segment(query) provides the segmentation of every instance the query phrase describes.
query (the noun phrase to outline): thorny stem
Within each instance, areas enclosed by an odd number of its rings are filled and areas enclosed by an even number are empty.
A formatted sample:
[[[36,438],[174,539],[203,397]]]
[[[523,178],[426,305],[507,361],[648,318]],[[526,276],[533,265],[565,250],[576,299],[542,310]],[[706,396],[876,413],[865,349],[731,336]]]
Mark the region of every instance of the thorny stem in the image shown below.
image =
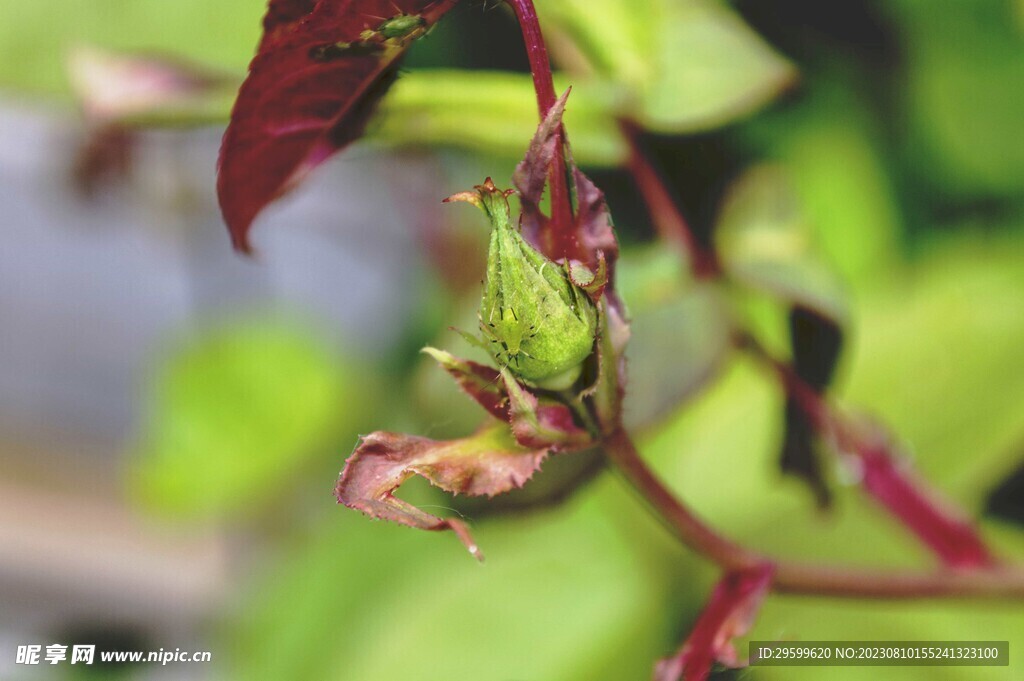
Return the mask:
[[[551,68],[547,49],[532,0],[506,0],[514,11],[521,28],[530,65],[537,97],[539,113],[542,122],[556,101]],[[573,218],[568,187],[565,159],[563,151],[564,129],[560,126],[556,140],[556,149],[550,173],[552,224],[555,233],[551,235],[555,252],[548,255],[557,259],[573,252]]]
[[[780,593],[864,599],[979,598],[1024,598],[1024,571],[997,567],[969,570],[944,569],[931,572],[831,568],[796,562],[775,561],[728,539],[709,526],[681,502],[648,467],[625,432],[620,428],[605,440],[605,451],[634,488],[639,492],[684,544],[713,562],[725,571],[743,570],[765,565],[774,566],[773,590]]]
[[[628,167],[647,206],[653,224],[661,239],[678,248],[691,265],[695,277],[700,279],[715,277],[720,272],[714,254],[701,247],[658,171],[645,152],[636,125],[628,120],[619,120],[619,127],[629,147]]]

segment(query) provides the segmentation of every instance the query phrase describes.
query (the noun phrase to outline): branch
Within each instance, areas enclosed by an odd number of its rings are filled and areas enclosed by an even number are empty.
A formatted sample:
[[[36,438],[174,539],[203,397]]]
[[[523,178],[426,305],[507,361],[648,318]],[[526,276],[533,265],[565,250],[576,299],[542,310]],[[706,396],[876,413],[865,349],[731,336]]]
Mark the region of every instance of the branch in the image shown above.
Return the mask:
[[[913,533],[950,568],[979,568],[992,567],[998,562],[979,534],[969,515],[957,508],[910,471],[899,465],[890,443],[879,428],[857,422],[831,406],[821,394],[801,379],[790,365],[775,358],[750,335],[742,335],[738,344],[775,373],[786,392],[806,415],[818,433],[831,439],[835,450],[853,458],[862,470],[862,488]]]
[[[628,168],[646,205],[655,229],[662,240],[676,247],[689,262],[696,278],[710,278],[719,274],[719,268],[713,253],[705,249],[699,244],[662,177],[644,151],[636,125],[629,121],[620,119],[619,126],[629,148]]]
[[[966,570],[943,569],[933,572],[844,569],[831,568],[808,564],[772,560],[725,537],[709,526],[679,500],[647,466],[626,433],[620,428],[605,440],[605,451],[631,484],[650,505],[682,543],[728,572],[747,570],[766,565],[774,565],[773,589],[781,593],[867,599],[972,598],[1024,598],[1024,570],[995,567]]]
[[[628,435],[620,428],[610,435],[605,442],[606,453],[622,472],[630,483],[651,506],[685,545],[728,571],[749,569],[766,562],[763,557],[722,536],[701,520],[670,491],[645,464]]]
[[[549,56],[532,0],[506,0],[514,11],[522,31],[533,78],[541,122],[545,119],[556,99]],[[564,128],[560,128],[556,145],[559,152],[554,155],[550,176],[552,222],[554,233],[552,238],[559,253],[572,253],[568,242],[572,237],[574,223],[568,186],[564,151]]]

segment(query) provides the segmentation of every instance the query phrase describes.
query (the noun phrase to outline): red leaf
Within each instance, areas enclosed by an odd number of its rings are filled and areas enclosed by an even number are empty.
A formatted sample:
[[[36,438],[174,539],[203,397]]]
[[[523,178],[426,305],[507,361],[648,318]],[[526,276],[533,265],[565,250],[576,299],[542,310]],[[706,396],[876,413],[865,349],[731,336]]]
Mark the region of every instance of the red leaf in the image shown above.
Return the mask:
[[[462,390],[498,419],[508,422],[509,416],[508,396],[498,371],[490,367],[474,362],[458,358],[444,351],[428,347],[422,350],[436,360],[456,381]]]
[[[567,90],[550,109],[533,137],[523,160],[517,166],[512,178],[521,202],[521,227],[524,237],[554,260],[558,255],[551,252],[551,245],[543,236],[550,231],[548,226],[549,218],[543,214],[540,207],[550,168],[554,158],[560,138],[559,133],[566,103],[570,91]]]
[[[706,681],[712,665],[716,661],[731,667],[741,666],[731,640],[749,631],[758,610],[771,585],[773,570],[772,565],[763,565],[748,569],[729,573],[720,581],[686,641],[675,655],[658,663],[655,670],[654,681]]]
[[[366,436],[346,462],[336,488],[336,495],[340,503],[371,516],[426,530],[450,529],[456,532],[473,555],[479,557],[479,551],[465,527],[458,520],[438,518],[394,496],[394,491],[411,476],[420,475],[436,486],[449,492],[474,496],[492,496],[524,486],[547,456],[548,449],[524,449],[513,441],[507,425],[502,423],[482,429],[470,437],[449,441],[436,441],[416,436],[379,432]]]
[[[563,404],[546,399],[542,401],[528,391],[514,379],[507,370],[502,370],[501,375],[504,381],[509,400],[510,422],[513,434],[517,442],[524,447],[550,447],[562,451],[586,446],[593,443],[593,438],[587,431],[576,425],[571,410]]]
[[[579,261],[595,272],[607,266],[609,281],[614,281],[614,265],[618,252],[618,246],[603,193],[574,164],[565,134],[559,134],[569,91],[565,92],[554,104],[539,127],[522,162],[516,168],[513,181],[519,195],[522,209],[522,231],[524,236],[552,260],[566,259]],[[540,207],[544,189],[556,154],[564,154],[572,186],[573,208],[572,224],[555,224],[554,219],[543,214]],[[561,141],[565,148],[559,148]]]
[[[271,0],[264,24],[264,36],[239,94],[221,147],[217,194],[236,249],[249,253],[248,231],[254,218],[268,204],[295,186],[308,172],[360,136],[372,110],[396,77],[398,60],[415,40],[453,6],[457,0]]]

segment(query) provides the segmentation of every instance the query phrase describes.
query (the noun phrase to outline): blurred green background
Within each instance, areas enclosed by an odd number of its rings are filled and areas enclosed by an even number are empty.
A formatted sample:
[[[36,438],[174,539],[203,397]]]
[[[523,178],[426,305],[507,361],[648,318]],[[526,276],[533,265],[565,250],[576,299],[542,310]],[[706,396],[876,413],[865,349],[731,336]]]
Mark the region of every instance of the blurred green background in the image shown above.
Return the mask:
[[[230,99],[258,39],[263,0],[62,0],[46,3],[0,0],[0,200],[3,206],[0,288],[0,678],[102,678],[573,681],[641,679],[685,637],[715,580],[714,570],[676,545],[613,472],[582,480],[588,461],[555,459],[526,491],[490,504],[449,498],[413,480],[401,494],[434,512],[467,516],[488,561],[477,565],[453,538],[386,525],[335,505],[331,487],[358,434],[386,428],[441,438],[466,434],[484,417],[418,349],[426,343],[471,353],[449,326],[472,327],[486,231],[472,211],[441,207],[439,199],[491,176],[505,186],[537,122],[531,82],[512,14],[487,2],[464,2],[413,49],[368,136],[259,221],[255,262],[233,256],[213,197],[213,162]],[[739,315],[776,351],[787,354],[786,314],[797,303],[841,323],[845,338],[834,394],[890,425],[926,479],[982,519],[983,533],[1006,558],[1024,562],[1024,360],[1024,3],[1007,0],[735,0],[650,0],[536,0],[563,86],[574,86],[566,119],[576,158],[607,194],[623,244],[620,288],[634,318],[628,412],[644,454],[679,494],[722,531],[764,552],[829,563],[928,567],[932,560],[913,538],[858,492],[850,472],[830,468],[837,498],[830,512],[818,512],[806,487],[778,471],[783,397],[765,372],[726,346],[726,314]],[[1024,647],[1024,609],[1020,603],[876,603],[770,596],[752,634],[755,639],[1007,640]],[[92,93],[73,75],[82,47],[110,56],[162,54],[223,75],[226,84],[193,109],[154,105],[121,121],[78,113]],[[656,234],[628,171],[620,121],[633,121],[701,243],[717,245],[732,283],[696,283]],[[18,644],[95,642],[117,650],[210,649],[213,664],[26,667],[13,664]],[[1010,668],[757,669],[720,675],[747,679],[1012,679],[1024,672],[1013,651]],[[130,124],[101,182],[82,183],[81,170],[113,128]]]

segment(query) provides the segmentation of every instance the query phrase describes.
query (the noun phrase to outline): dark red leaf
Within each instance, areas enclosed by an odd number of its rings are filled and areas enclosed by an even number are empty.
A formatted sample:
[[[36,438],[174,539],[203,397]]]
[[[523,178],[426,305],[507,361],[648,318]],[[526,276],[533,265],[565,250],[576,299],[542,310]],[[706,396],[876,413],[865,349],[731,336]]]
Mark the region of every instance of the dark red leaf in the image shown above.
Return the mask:
[[[282,36],[295,29],[298,22],[308,15],[311,14],[320,0],[270,0],[268,10],[263,22],[264,33],[260,45],[260,53],[271,42],[280,40]]]
[[[752,625],[761,604],[771,585],[773,568],[770,564],[729,573],[718,583],[710,600],[698,619],[690,635],[677,653],[672,657],[659,662],[655,670],[654,681],[706,681],[712,665],[716,661],[731,667],[742,666],[731,640],[746,634]]]
[[[432,357],[454,378],[462,390],[498,419],[508,422],[509,416],[508,397],[504,383],[498,371],[490,367],[474,362],[458,358],[444,351],[429,347],[422,350]]]
[[[291,189],[310,171],[360,135],[375,106],[396,77],[398,61],[411,44],[455,4],[456,0],[271,0],[264,24],[265,34],[245,82],[241,88],[221,147],[217,194],[236,249],[249,252],[248,234],[252,221],[266,205]]]
[[[548,454],[548,448],[528,449],[519,446],[513,439],[506,423],[496,423],[466,438],[449,441],[438,441],[416,436],[379,432],[366,436],[348,459],[337,484],[336,493],[339,502],[371,516],[426,530],[454,530],[473,555],[479,557],[479,551],[464,525],[457,520],[438,518],[394,496],[395,490],[412,475],[419,475],[441,489],[458,494],[493,496],[522,486],[529,480]]]

